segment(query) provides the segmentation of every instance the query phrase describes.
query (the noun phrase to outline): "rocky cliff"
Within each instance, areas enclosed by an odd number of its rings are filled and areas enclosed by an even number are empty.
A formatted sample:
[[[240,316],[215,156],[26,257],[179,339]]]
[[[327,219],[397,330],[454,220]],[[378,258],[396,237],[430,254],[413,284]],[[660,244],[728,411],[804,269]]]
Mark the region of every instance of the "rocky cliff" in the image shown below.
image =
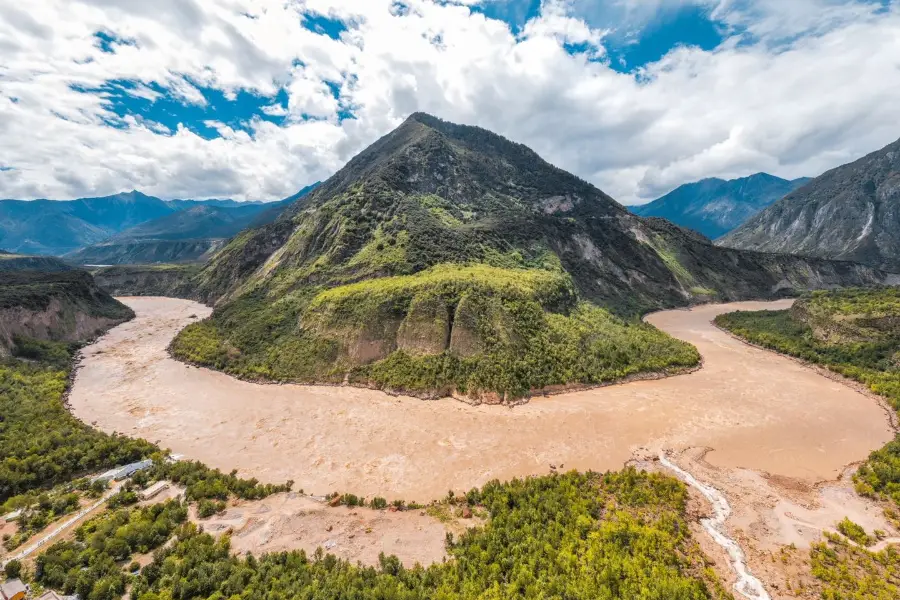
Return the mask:
[[[0,354],[8,354],[15,350],[16,339],[21,337],[55,341],[78,342],[86,341],[102,333],[110,327],[134,317],[132,311],[98,288],[89,274],[83,271],[74,270],[62,272],[23,271],[4,273],[4,282],[0,289]]]
[[[788,253],[861,262],[890,272],[900,272],[900,152],[900,139],[884,148],[854,162],[829,171],[771,206],[719,241],[720,245],[735,248]]]

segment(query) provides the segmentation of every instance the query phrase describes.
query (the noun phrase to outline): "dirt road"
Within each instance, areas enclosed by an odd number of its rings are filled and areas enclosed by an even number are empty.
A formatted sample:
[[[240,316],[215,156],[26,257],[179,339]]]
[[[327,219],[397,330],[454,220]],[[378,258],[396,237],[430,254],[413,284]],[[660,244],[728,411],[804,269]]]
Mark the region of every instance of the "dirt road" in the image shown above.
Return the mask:
[[[210,313],[208,308],[190,301],[161,298],[125,298],[138,318],[118,327],[87,349],[69,400],[76,416],[107,431],[117,431],[159,442],[173,451],[221,468],[275,482],[290,479],[312,494],[338,491],[424,501],[443,496],[448,489],[465,490],[492,480],[547,472],[551,463],[569,469],[618,469],[638,450],[713,448],[704,459],[713,466],[747,468],[811,482],[836,478],[846,464],[863,458],[893,437],[886,416],[875,401],[788,359],[744,345],[709,324],[716,314],[742,308],[787,307],[789,302],[710,305],[687,311],[668,311],[649,316],[649,322],[697,346],[704,357],[704,369],[692,374],[537,399],[513,409],[494,406],[472,407],[454,400],[424,401],[355,388],[252,384],[213,371],[187,366],[167,357],[166,346],[181,327]]]

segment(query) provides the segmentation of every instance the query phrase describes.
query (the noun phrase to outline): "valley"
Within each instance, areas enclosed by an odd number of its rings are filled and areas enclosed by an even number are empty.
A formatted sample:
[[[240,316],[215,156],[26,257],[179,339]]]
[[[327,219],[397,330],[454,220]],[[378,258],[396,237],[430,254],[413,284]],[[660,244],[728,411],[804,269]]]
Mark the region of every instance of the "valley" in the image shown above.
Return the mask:
[[[86,348],[69,400],[75,416],[105,431],[146,438],[189,458],[269,482],[291,479],[309,494],[346,493],[424,502],[443,496],[447,489],[463,491],[491,481],[558,471],[617,470],[627,463],[658,469],[655,459],[661,450],[672,451],[672,460],[704,482],[722,491],[735,508],[727,526],[745,545],[751,570],[770,569],[768,554],[790,544],[806,549],[845,515],[869,529],[892,529],[867,500],[858,497],[839,479],[846,469],[894,437],[886,409],[872,398],[790,359],[747,345],[711,325],[714,316],[736,310],[787,309],[793,301],[731,303],[649,314],[647,321],[673,336],[695,345],[703,356],[703,368],[691,374],[542,397],[517,407],[473,406],[451,399],[427,401],[352,387],[257,384],[178,362],[168,356],[166,348],[180,328],[209,314],[208,308],[195,302],[164,298],[121,298],[138,315]],[[767,582],[784,577],[780,572],[763,579]]]

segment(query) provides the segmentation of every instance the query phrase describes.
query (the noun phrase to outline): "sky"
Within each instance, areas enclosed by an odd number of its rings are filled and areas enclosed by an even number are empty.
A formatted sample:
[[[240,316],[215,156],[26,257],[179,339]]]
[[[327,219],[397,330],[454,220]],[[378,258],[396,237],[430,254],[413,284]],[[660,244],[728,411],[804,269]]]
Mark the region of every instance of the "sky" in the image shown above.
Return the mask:
[[[334,173],[359,151],[401,123],[411,112],[424,111],[454,122],[482,126],[533,148],[547,160],[590,181],[626,205],[652,200],[685,183],[708,177],[735,178],[762,171],[788,178],[816,175],[878,149],[900,137],[900,0],[153,0],[0,0],[0,197],[66,199],[136,190],[166,198],[280,199]]]

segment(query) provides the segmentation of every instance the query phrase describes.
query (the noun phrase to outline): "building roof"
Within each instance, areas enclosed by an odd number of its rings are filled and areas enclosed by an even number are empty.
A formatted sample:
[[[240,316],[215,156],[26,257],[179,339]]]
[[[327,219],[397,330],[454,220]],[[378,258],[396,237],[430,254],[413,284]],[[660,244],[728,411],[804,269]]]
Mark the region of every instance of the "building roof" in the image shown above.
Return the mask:
[[[167,489],[170,485],[169,481],[162,480],[156,482],[148,487],[142,492],[145,494],[153,493]]]
[[[11,579],[0,585],[0,593],[4,598],[9,599],[20,593],[24,594],[27,593],[27,589],[24,583],[18,579]]]
[[[35,600],[75,600],[78,596],[67,596],[59,594],[52,590],[48,590]]]

